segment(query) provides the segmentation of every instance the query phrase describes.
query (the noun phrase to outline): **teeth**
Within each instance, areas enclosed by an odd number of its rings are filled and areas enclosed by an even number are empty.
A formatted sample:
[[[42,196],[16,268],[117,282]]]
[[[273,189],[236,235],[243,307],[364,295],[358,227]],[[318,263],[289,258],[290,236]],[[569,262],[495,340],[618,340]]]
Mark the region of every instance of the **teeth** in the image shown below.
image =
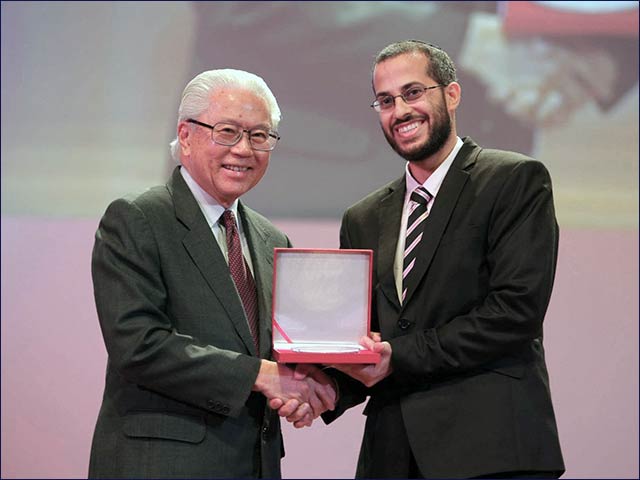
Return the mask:
[[[419,124],[419,122],[415,122],[408,125],[403,126],[399,128],[398,127],[398,132],[403,133],[405,133],[418,128]]]
[[[242,167],[229,165],[225,165],[224,168],[235,172],[245,172],[249,170],[249,168],[247,167]]]

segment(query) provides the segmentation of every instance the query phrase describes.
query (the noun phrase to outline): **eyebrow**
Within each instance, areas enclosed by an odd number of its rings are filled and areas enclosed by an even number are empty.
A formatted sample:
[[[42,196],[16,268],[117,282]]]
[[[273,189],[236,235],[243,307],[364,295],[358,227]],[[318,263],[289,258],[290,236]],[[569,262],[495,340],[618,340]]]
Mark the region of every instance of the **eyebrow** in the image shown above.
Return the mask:
[[[262,129],[270,131],[275,131],[269,124],[265,123],[259,123],[261,124],[254,125],[250,127],[247,127],[247,130]],[[235,119],[223,118],[214,123],[225,123],[235,125],[244,128],[246,127]]]
[[[417,81],[413,81],[403,85],[400,89],[400,91],[403,92],[412,87],[417,85],[424,86],[421,82]],[[376,98],[384,96],[387,96],[392,95],[389,92],[383,91],[381,92],[376,93]]]

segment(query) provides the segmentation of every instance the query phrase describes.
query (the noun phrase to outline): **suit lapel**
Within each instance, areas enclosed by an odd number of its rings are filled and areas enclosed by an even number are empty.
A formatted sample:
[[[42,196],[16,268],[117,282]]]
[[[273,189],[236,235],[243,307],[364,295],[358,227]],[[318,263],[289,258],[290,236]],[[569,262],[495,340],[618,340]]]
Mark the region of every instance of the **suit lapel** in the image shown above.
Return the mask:
[[[459,197],[469,177],[467,170],[473,163],[480,149],[470,139],[466,139],[464,144],[448,171],[439,190],[429,215],[425,221],[424,234],[420,244],[420,249],[416,257],[416,261],[412,275],[414,279],[408,290],[403,304],[403,308],[408,304],[419,283],[427,271],[450,219]]]
[[[378,220],[378,231],[380,232],[377,263],[377,268],[381,292],[399,309],[400,303],[398,298],[393,269],[401,222],[402,212],[406,186],[405,180],[403,176],[390,185],[390,193],[380,201]]]
[[[177,166],[168,185],[172,192],[177,219],[185,225],[189,230],[183,239],[183,244],[207,283],[222,305],[238,334],[249,351],[255,353],[255,348],[243,308],[237,291],[229,274],[228,265],[210,228],[196,201],[181,175]]]
[[[247,239],[251,257],[256,285],[259,309],[260,349],[259,356],[265,358],[270,355],[272,334],[271,309],[272,284],[273,270],[273,250],[274,246],[270,240],[270,235],[262,226],[257,216],[240,202],[238,208],[242,219],[244,232]]]

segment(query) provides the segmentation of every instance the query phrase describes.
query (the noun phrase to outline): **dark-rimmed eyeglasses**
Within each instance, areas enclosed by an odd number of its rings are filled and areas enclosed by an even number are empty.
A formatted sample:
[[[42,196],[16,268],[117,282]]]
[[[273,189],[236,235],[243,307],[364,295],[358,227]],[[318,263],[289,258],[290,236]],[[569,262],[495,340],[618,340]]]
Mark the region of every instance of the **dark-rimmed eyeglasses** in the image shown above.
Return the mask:
[[[411,104],[416,102],[423,96],[426,91],[447,86],[442,84],[426,87],[420,85],[412,86],[402,93],[398,95],[387,95],[379,96],[371,105],[377,112],[388,111],[395,107],[395,99],[399,97],[403,99],[406,104]]]
[[[262,151],[272,151],[275,147],[280,137],[277,132],[262,128],[244,129],[240,126],[232,123],[221,122],[211,125],[205,123],[194,119],[187,119],[185,122],[195,124],[210,129],[212,141],[217,144],[227,146],[231,146],[235,145],[241,140],[243,133],[247,133],[250,145],[253,150]]]

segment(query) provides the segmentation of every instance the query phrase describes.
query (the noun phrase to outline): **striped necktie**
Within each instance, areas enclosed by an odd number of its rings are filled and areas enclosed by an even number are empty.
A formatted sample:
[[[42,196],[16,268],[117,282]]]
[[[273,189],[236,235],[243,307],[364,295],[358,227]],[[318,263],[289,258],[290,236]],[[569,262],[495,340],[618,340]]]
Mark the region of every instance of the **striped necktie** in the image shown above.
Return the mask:
[[[424,227],[424,221],[428,215],[427,206],[428,202],[432,199],[432,195],[423,187],[419,186],[411,193],[410,200],[410,209],[407,224],[403,265],[402,284],[402,301],[404,302],[409,286],[412,281],[411,273],[414,267],[418,251],[418,247],[423,235]]]
[[[233,211],[225,210],[222,216],[222,222],[225,228],[228,253],[229,269],[244,308],[248,323],[258,355],[259,355],[259,320],[256,288],[254,280],[248,265],[243,254],[239,235]]]

